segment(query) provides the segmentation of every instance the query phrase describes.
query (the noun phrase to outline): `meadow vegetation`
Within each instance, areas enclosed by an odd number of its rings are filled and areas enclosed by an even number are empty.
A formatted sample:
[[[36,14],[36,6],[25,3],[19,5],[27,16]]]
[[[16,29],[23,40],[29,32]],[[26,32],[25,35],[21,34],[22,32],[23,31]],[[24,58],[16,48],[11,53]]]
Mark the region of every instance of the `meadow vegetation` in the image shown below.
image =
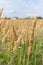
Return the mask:
[[[36,19],[38,18],[32,19],[15,19],[17,20],[10,18],[12,19],[2,18],[0,20],[0,65],[43,65],[43,19]]]

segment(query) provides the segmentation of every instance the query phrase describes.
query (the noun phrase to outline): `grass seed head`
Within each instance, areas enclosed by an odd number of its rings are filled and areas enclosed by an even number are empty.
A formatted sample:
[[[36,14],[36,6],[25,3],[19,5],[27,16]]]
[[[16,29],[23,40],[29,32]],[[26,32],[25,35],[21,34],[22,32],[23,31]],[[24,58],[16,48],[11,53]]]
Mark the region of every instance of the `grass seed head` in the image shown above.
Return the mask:
[[[34,37],[34,33],[36,25],[37,18],[36,16],[33,22],[31,31],[30,36],[29,44],[28,51],[28,55],[30,55],[32,51],[33,41]]]

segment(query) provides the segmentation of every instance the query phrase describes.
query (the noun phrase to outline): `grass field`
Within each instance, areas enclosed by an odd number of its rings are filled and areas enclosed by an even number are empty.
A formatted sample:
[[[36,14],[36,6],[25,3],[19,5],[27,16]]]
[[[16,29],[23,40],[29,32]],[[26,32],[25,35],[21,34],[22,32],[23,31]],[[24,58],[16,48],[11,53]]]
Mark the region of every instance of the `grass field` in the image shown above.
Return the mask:
[[[28,55],[28,51],[30,40],[30,34],[32,29],[32,25],[34,21],[34,19],[15,19],[17,20],[13,19],[7,19],[4,18],[0,19],[0,65],[43,65],[43,19],[37,19],[35,28],[34,33],[33,37],[34,35],[34,37],[32,41],[34,41],[32,43],[32,47],[31,54],[29,53],[31,55]],[[15,51],[14,49],[15,47]]]

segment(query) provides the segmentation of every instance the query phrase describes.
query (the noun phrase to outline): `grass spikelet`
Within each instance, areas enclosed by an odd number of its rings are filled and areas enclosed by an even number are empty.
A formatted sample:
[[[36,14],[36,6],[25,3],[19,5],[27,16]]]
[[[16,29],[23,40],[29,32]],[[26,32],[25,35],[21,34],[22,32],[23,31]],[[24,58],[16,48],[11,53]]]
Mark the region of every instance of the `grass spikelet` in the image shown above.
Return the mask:
[[[19,48],[21,39],[22,37],[23,32],[26,31],[24,30],[26,29],[22,30],[21,34],[15,43],[15,45],[13,49],[13,51],[15,51]]]
[[[14,37],[14,41],[17,41],[17,36],[13,25],[13,29]]]
[[[8,35],[8,31],[4,37],[3,37],[2,42],[3,44],[5,40]]]
[[[34,38],[34,33],[36,26],[37,16],[34,20],[33,24],[32,25],[31,33],[30,34],[30,38],[28,50],[28,55],[30,55],[32,51],[33,40]]]
[[[2,14],[4,8],[0,9],[0,18]]]
[[[15,43],[15,47],[14,45],[13,51],[16,51],[18,48],[20,44],[20,43],[21,35]]]

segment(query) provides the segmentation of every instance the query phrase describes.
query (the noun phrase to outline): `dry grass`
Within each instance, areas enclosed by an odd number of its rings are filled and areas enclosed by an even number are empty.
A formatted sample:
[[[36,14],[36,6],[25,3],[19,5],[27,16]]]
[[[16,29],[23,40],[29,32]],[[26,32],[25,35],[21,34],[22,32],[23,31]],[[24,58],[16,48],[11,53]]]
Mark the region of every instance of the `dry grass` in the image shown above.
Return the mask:
[[[1,56],[0,57],[2,57],[4,58],[1,58],[0,65],[1,65],[1,63],[5,65],[11,65],[9,64],[13,65],[11,64],[15,65],[13,64],[18,65],[16,64],[21,65],[33,65],[31,64],[36,65],[43,65],[43,50],[42,46],[43,42],[43,19],[37,19],[37,24],[36,22],[36,18],[35,20],[33,19],[16,19],[18,20],[13,19],[1,18],[0,21],[0,52],[1,50],[0,55],[3,55]],[[29,63],[28,60],[27,52],[29,56],[30,55],[32,51],[32,45],[34,50],[33,49],[33,53],[30,59],[31,59]],[[16,53],[12,52],[14,51],[18,51]],[[27,40],[29,43],[29,48],[28,45]],[[21,45],[20,47],[20,43],[21,41]],[[33,41],[34,38],[34,43]],[[32,25],[32,29],[31,27]]]
[[[24,30],[26,29],[22,30],[21,34],[15,42],[15,47],[14,45],[13,51],[15,51],[19,48],[22,36],[22,34],[26,31]]]
[[[32,23],[34,28],[34,23],[36,22],[33,22],[33,19],[20,19],[22,20],[18,19],[19,20],[11,19],[7,19],[3,18],[1,19],[0,20],[0,29],[2,32],[2,37],[1,35],[2,41],[3,43],[8,36],[9,40],[11,38],[15,41],[13,42],[18,41],[16,40],[20,37],[22,30],[26,29],[25,30],[25,32],[23,32],[22,37],[22,42],[23,44],[25,40],[26,41],[28,38],[29,40],[29,37],[31,29],[31,27]],[[38,20],[37,18],[37,23],[36,28],[34,32],[36,33],[34,34],[34,33],[32,34],[31,35],[35,34],[33,35],[36,36],[36,35],[41,28],[43,28],[43,19],[39,20],[41,19]],[[34,29],[33,28],[33,30],[34,30]],[[6,33],[6,31],[7,31],[7,32]],[[9,42],[9,41],[8,40],[8,42]]]
[[[1,9],[0,10],[0,16],[1,16],[4,8],[3,8]]]
[[[32,29],[30,33],[30,38],[29,43],[28,54],[29,56],[32,52],[32,47],[33,45],[34,33],[36,27],[37,17],[36,17],[33,22],[32,26],[31,30]]]

